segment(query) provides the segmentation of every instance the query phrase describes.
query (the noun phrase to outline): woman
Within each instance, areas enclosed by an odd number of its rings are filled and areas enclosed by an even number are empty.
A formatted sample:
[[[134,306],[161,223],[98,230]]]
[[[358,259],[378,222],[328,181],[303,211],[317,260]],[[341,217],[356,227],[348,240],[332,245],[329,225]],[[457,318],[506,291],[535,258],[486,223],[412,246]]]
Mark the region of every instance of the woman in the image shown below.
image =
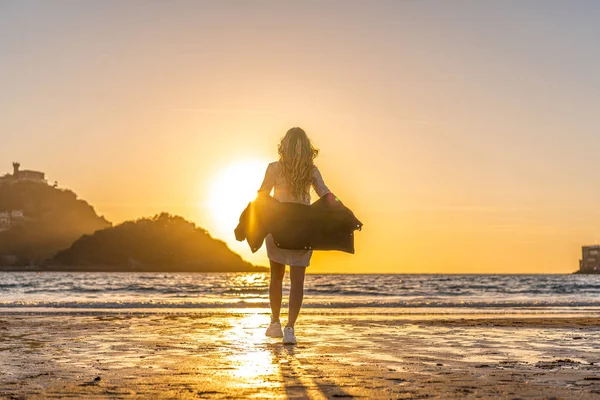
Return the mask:
[[[314,160],[318,154],[318,150],[313,147],[304,130],[295,127],[290,129],[282,139],[278,147],[279,161],[270,163],[266,171],[264,180],[259,190],[259,194],[269,194],[274,189],[273,197],[281,202],[292,202],[310,205],[310,186],[314,188],[319,197],[327,196],[330,202],[336,200],[325,184],[318,169],[314,164]],[[310,264],[312,250],[289,250],[277,248],[270,233],[265,239],[268,257],[270,261],[271,275],[269,290],[269,297],[272,314],[271,323],[266,332],[268,337],[283,337],[283,344],[296,344],[294,325],[302,305],[304,280],[306,267]],[[291,285],[290,292],[288,321],[283,332],[279,321],[282,298],[282,285],[286,265],[290,266]]]

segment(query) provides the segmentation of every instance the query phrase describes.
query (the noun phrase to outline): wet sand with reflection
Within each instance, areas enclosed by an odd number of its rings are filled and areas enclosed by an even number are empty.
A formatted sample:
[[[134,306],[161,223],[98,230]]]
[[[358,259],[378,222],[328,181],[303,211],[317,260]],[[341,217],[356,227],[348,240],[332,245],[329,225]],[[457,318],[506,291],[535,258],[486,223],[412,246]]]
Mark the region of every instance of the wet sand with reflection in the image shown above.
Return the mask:
[[[518,316],[429,317],[362,314],[345,315],[308,313],[302,316],[297,327],[298,346],[284,346],[277,340],[264,337],[268,314],[258,310],[240,312],[164,313],[121,312],[0,313],[0,398],[132,398],[349,398],[353,397],[410,399],[417,398],[600,398],[600,317]]]

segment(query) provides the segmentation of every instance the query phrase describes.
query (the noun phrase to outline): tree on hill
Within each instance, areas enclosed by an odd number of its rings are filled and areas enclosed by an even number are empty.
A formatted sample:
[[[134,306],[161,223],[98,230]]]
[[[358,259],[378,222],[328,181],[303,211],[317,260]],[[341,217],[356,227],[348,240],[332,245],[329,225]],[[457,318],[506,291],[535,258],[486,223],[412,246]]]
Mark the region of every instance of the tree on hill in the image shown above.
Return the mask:
[[[71,243],[82,235],[92,233],[99,229],[107,228],[111,225],[106,219],[97,215],[94,209],[86,202],[77,198],[76,194],[69,190],[55,188],[44,183],[27,181],[3,181],[0,185],[0,212],[8,212],[22,209],[24,218],[9,229],[4,231],[0,232],[0,255],[13,257],[15,264],[38,264],[43,260],[53,256],[57,251],[67,248]]]
[[[180,217],[163,213],[152,218],[146,218],[128,222],[81,237],[69,248],[58,253],[50,262],[52,269],[70,269],[120,271],[151,271],[172,272],[176,271],[197,272],[238,272],[259,270],[229,249],[225,243],[210,236],[207,231]]]

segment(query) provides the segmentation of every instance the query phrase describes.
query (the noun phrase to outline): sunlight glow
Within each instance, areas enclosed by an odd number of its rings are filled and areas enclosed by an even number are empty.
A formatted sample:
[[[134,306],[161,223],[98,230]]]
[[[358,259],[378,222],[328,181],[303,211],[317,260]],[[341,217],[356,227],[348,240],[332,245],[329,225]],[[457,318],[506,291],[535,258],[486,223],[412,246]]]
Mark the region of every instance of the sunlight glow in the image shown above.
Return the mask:
[[[211,214],[219,230],[229,233],[233,231],[237,224],[241,213],[250,201],[254,200],[263,178],[267,166],[266,162],[258,160],[247,160],[230,165],[218,173],[210,189],[209,194],[210,197],[208,203]]]

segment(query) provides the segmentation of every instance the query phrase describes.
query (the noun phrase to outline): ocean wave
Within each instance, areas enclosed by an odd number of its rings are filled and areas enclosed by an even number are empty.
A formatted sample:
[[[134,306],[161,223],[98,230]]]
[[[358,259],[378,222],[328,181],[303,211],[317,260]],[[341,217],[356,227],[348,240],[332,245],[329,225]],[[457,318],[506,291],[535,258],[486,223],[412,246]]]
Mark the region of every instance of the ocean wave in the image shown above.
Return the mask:
[[[440,307],[451,310],[482,309],[514,309],[525,307],[541,309],[552,307],[600,307],[600,275],[588,276],[572,275],[312,275],[306,275],[304,308],[327,309],[370,308],[375,311],[381,308],[421,308],[425,310]],[[134,273],[0,273],[0,307],[14,309],[25,308],[76,309],[95,308],[118,309],[229,308],[268,308],[268,276],[239,273],[240,274]],[[284,299],[289,291],[289,278],[284,283]]]
[[[361,290],[343,289],[316,289],[306,288],[304,292],[308,294],[319,295],[331,295],[354,296],[377,296],[386,297],[391,296],[398,297],[398,294],[381,292],[372,293],[378,289],[369,289],[367,288],[363,289],[368,291],[366,292]]]
[[[600,308],[600,301],[561,301],[551,302],[547,301],[497,302],[479,302],[475,301],[469,302],[431,301],[424,302],[416,301],[395,301],[391,302],[379,301],[349,302],[338,301],[334,302],[306,302],[302,308],[325,309],[354,308],[406,308],[410,309],[423,308],[437,308],[460,309],[470,308],[477,309],[549,308],[564,307],[578,308],[587,307]],[[181,302],[153,301],[148,301],[0,301],[0,308],[62,308],[85,309],[131,309],[150,308],[181,309],[230,308],[234,309],[241,308],[269,308],[268,301],[251,302],[241,301],[219,302],[197,302],[193,301]]]

